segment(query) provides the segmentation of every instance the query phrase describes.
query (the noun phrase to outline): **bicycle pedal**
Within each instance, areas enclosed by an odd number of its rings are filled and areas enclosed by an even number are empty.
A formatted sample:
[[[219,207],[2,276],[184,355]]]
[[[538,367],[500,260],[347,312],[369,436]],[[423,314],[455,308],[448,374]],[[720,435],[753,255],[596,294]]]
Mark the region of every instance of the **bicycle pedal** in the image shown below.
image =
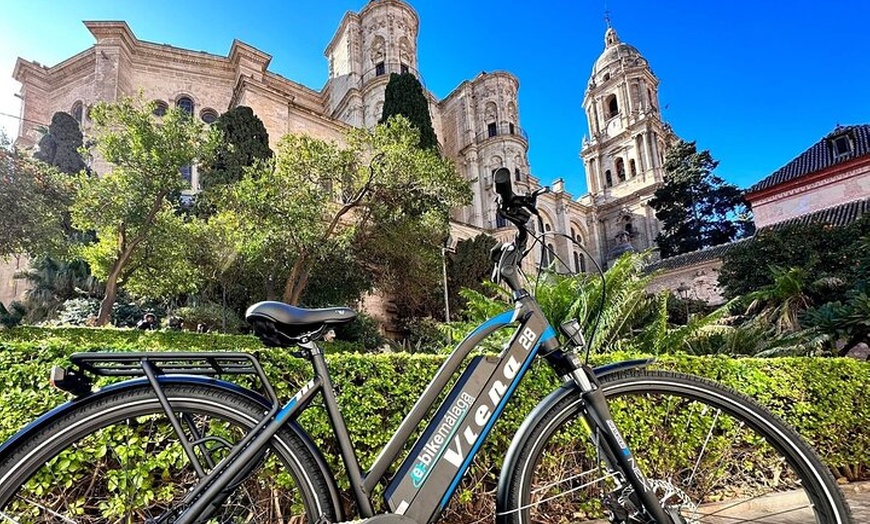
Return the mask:
[[[417,524],[417,521],[402,515],[391,513],[377,515],[366,519],[343,522],[338,524]]]

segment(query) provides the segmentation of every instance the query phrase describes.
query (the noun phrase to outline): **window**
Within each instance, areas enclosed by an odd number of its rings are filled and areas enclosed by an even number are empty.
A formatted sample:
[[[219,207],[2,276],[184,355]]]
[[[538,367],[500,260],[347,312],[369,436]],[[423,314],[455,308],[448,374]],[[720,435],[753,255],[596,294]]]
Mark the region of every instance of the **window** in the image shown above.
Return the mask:
[[[617,99],[615,95],[610,95],[606,101],[607,113],[607,117],[611,118],[619,114],[619,109]]]
[[[629,167],[630,175],[633,179],[637,174],[636,163],[634,159],[630,159],[629,163]]]
[[[376,64],[375,69],[375,75],[377,76],[381,76],[385,74],[385,64],[384,62],[380,62]]]
[[[161,117],[165,115],[168,109],[168,104],[161,100],[156,100],[154,108],[152,113],[156,116]]]
[[[509,134],[513,135],[514,133],[515,135],[515,127],[513,123],[509,123]]]
[[[494,123],[489,123],[487,128],[488,132],[488,137],[493,137],[497,136],[497,127],[496,123],[492,122]]]
[[[611,172],[610,170],[606,170],[605,173],[605,186],[607,187],[611,187],[613,186],[613,182]]]
[[[192,166],[188,165],[189,166],[183,166],[180,170],[183,179],[188,187],[192,187]]]
[[[505,219],[499,214],[497,214],[496,217],[496,227],[498,228],[502,228],[507,226],[507,223]]]
[[[544,251],[547,255],[547,260],[545,265],[548,266],[552,265],[555,261],[555,251],[554,246],[551,242],[551,244],[547,244],[547,249]]]
[[[82,123],[83,115],[83,105],[81,101],[74,102],[71,112],[72,116],[79,125],[83,124]]]
[[[841,135],[833,138],[833,147],[835,159],[847,155],[852,151],[852,147],[850,137],[847,135]]]
[[[626,176],[624,162],[622,158],[617,158],[615,165],[616,165],[617,177],[620,183],[626,181]]]
[[[188,115],[194,115],[194,104],[191,98],[185,96],[178,99],[176,103],[177,107],[181,109],[181,110]]]
[[[610,75],[609,73],[605,73],[603,76],[603,81],[605,82],[609,80],[610,79]]]
[[[201,112],[200,116],[203,121],[208,124],[212,124],[214,122],[218,119],[218,115],[216,111],[212,109],[205,109]]]
[[[409,66],[406,64],[402,63],[400,67],[400,72],[403,74],[409,73]]]
[[[581,271],[580,256],[578,252],[574,252],[573,255],[574,258],[575,272],[579,273]]]
[[[515,168],[515,173],[514,171],[516,181],[520,181],[521,180],[521,176],[519,168]]]
[[[545,223],[544,225],[545,229],[545,232],[549,232],[551,231],[551,227],[549,223]]]

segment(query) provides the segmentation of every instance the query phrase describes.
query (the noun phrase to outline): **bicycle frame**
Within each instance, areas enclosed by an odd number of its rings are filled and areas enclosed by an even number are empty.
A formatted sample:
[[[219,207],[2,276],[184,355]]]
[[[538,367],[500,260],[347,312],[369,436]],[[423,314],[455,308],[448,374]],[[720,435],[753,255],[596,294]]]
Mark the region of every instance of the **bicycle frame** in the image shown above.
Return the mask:
[[[593,387],[594,372],[586,366],[581,367],[560,349],[556,335],[533,298],[524,292],[516,292],[515,308],[490,319],[467,335],[445,361],[377,458],[369,471],[363,474],[338,405],[323,354],[313,341],[301,346],[314,367],[315,377],[304,386],[280,410],[276,406],[256,428],[234,447],[229,456],[209,473],[186,498],[176,523],[193,523],[207,517],[222,504],[228,494],[225,489],[235,480],[244,477],[266,447],[270,438],[287,422],[296,419],[317,393],[321,394],[345,467],[360,517],[367,518],[374,516],[371,494],[376,485],[386,480],[386,473],[408,443],[410,438],[473,349],[491,333],[513,324],[517,326],[508,344],[498,356],[473,358],[386,487],[385,498],[391,512],[419,523],[432,522],[440,515],[534,358],[541,353],[560,375],[572,376],[586,392],[589,409],[588,424],[604,439],[599,443],[609,466],[622,472],[622,477],[633,487],[641,504],[661,507],[648,490],[644,479],[613,422],[602,394]],[[661,512],[657,521],[668,522]]]
[[[457,382],[417,443],[387,487],[386,500],[392,512],[420,522],[430,522],[445,507],[475,455],[529,366],[541,349],[551,353],[559,347],[556,336],[535,301],[526,294],[517,298],[515,308],[492,318],[467,335],[445,361],[377,458],[369,471],[363,475],[343,418],[337,403],[323,354],[312,341],[301,346],[313,364],[315,377],[299,390],[294,397],[239,443],[227,458],[206,476],[186,498],[186,509],[178,516],[177,523],[194,523],[218,507],[225,497],[224,491],[263,450],[272,436],[287,422],[295,419],[318,393],[322,394],[328,417],[336,438],[360,516],[366,518],[374,515],[370,494],[375,486],[384,480],[387,471],[405,447],[408,441],[473,349],[490,334],[514,323],[518,325],[505,350],[497,357],[475,357]],[[450,439],[437,430],[449,422]],[[429,454],[420,461],[420,452],[428,445]],[[461,404],[461,416],[456,416],[457,398]]]

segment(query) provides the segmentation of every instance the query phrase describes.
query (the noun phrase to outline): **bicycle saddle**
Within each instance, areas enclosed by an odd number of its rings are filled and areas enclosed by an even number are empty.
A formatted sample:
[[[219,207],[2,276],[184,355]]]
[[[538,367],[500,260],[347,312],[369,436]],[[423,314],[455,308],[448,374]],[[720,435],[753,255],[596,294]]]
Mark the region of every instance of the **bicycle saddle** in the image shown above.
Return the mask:
[[[296,339],[306,335],[316,333],[327,327],[340,325],[350,322],[357,316],[356,312],[349,308],[343,307],[312,309],[306,309],[275,301],[263,301],[250,306],[246,312],[245,317],[248,322],[252,324],[257,335],[267,346],[284,346],[288,342],[276,337],[275,330],[292,339]]]

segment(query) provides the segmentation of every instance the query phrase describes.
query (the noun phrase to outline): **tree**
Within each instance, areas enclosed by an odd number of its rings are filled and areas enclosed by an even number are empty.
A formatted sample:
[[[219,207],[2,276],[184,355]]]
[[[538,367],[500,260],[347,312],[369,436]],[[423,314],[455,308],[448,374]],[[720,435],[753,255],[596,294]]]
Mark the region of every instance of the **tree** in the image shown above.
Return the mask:
[[[222,143],[210,160],[200,164],[201,182],[203,189],[207,190],[217,185],[232,183],[241,179],[244,169],[253,165],[258,160],[265,160],[271,158],[273,153],[269,146],[269,135],[262,121],[256,116],[251,108],[246,106],[238,106],[220,115],[213,125],[222,135]]]
[[[698,152],[694,142],[681,141],[669,151],[664,164],[665,175],[663,186],[657,190],[650,204],[656,211],[656,216],[662,225],[662,231],[656,238],[662,258],[669,257],[729,242],[751,234],[753,228],[747,205],[738,188],[728,183],[713,173],[718,164],[707,151]]]
[[[807,272],[807,280],[811,282],[826,279],[840,280],[842,293],[853,287],[862,274],[862,268],[866,262],[866,251],[861,251],[856,240],[870,235],[870,215],[866,215],[846,227],[834,227],[823,223],[797,224],[760,231],[752,240],[733,246],[724,256],[718,280],[728,298],[747,294],[774,283],[772,267],[791,268],[801,268]],[[823,296],[813,297],[814,301],[830,301],[844,299],[843,293],[832,295],[828,289]]]
[[[437,149],[438,141],[433,128],[429,111],[428,101],[421,84],[417,78],[411,73],[404,73],[400,74],[392,73],[386,88],[382,116],[380,123],[386,123],[393,115],[402,115],[410,121],[412,125],[418,129],[420,134],[419,146],[424,149]]]
[[[63,112],[56,112],[53,116],[48,131],[40,140],[38,152],[34,155],[37,159],[57,168],[61,172],[69,174],[75,174],[87,168],[79,151],[83,144],[83,136],[78,122],[70,114]]]
[[[459,314],[465,306],[465,299],[458,293],[462,289],[469,289],[481,292],[484,291],[484,282],[491,277],[493,265],[490,256],[491,249],[498,243],[492,236],[481,234],[475,237],[457,242],[454,252],[449,255],[447,264],[448,286],[451,314]]]
[[[283,301],[293,304],[299,303],[315,269],[335,252],[342,253],[353,252],[384,255],[383,246],[390,246],[392,227],[412,221],[417,227],[404,229],[418,238],[428,238],[434,230],[443,238],[446,234],[449,209],[469,201],[469,185],[457,174],[452,164],[431,151],[418,149],[419,135],[405,118],[395,117],[386,124],[376,126],[373,130],[353,129],[348,132],[345,147],[307,135],[287,135],[280,141],[276,157],[246,172],[241,180],[220,190],[217,195],[220,211],[213,221],[235,230],[236,250],[246,257],[255,257],[271,269],[270,274],[283,282]],[[412,245],[407,239],[401,248],[412,253],[440,248],[423,242]],[[383,256],[365,258],[365,266],[376,272],[385,265]]]
[[[0,135],[0,211],[0,257],[16,254],[39,255],[47,253],[63,253],[66,249],[66,212],[75,190],[73,180],[45,164],[33,160],[11,146],[5,136]]]
[[[193,248],[189,239],[189,224],[179,213],[177,201],[168,197],[181,191],[184,184],[180,169],[208,156],[215,142],[213,134],[206,134],[202,124],[177,108],[170,110],[159,121],[152,113],[154,108],[128,97],[117,103],[100,103],[93,108],[91,116],[96,134],[96,146],[100,154],[114,166],[110,173],[85,180],[72,209],[74,225],[79,229],[96,231],[97,241],[81,249],[81,253],[98,278],[105,280],[105,291],[96,325],[103,326],[109,321],[119,284],[123,283],[147,294],[190,291],[196,286],[198,268],[187,265],[184,250]]]

